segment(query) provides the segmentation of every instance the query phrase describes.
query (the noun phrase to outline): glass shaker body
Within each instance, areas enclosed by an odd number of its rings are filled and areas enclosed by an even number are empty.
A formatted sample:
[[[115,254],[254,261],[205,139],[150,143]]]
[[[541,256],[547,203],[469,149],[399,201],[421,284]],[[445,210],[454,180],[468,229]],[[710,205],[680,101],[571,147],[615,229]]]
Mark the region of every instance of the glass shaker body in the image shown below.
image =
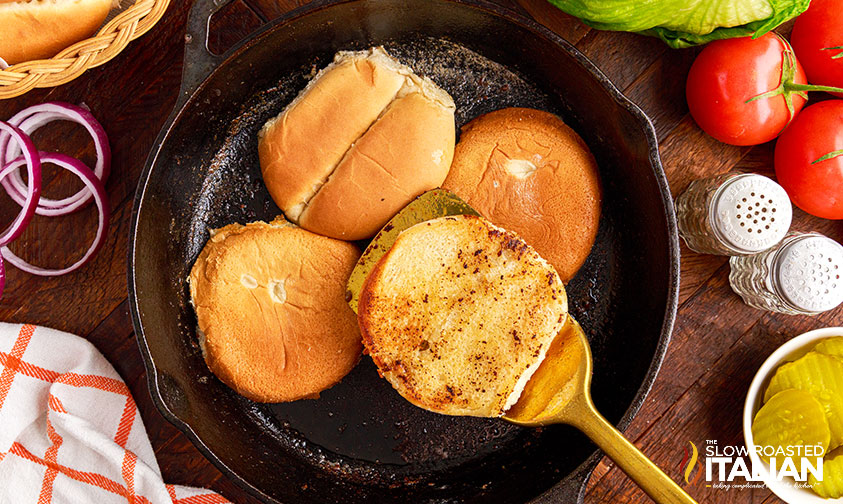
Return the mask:
[[[735,256],[730,259],[730,283],[733,289],[749,305],[759,309],[788,314],[815,315],[834,308],[843,302],[843,281],[839,278],[843,267],[843,246],[819,233],[790,233],[777,245],[763,252],[748,256]]]
[[[700,253],[719,255],[746,255],[763,251],[779,242],[789,230],[792,217],[792,206],[784,189],[769,178],[755,174],[731,173],[696,180],[689,185],[688,189],[677,198],[676,207],[679,231],[689,248]]]

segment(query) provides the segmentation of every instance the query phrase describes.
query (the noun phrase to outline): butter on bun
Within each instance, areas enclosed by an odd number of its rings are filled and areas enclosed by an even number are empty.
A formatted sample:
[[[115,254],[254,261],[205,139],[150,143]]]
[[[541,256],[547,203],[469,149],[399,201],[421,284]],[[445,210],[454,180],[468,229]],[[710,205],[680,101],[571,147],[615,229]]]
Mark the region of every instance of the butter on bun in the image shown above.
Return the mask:
[[[380,260],[363,284],[358,311],[358,319],[365,346],[381,373],[402,396],[417,406],[443,414],[488,417],[499,417],[516,403],[529,379],[542,362],[551,344],[567,320],[567,299],[564,286],[555,270],[518,236],[493,225],[485,219],[472,216],[450,216],[419,223],[401,233],[388,253]]]
[[[455,139],[454,106],[452,98],[429,79],[416,76],[411,69],[389,56],[383,48],[376,47],[365,51],[337,53],[332,64],[320,71],[296,99],[275,118],[267,122],[259,133],[258,149],[263,178],[271,196],[288,218],[308,230],[339,239],[354,240],[372,237],[400,209],[421,193],[439,186],[447,175],[452,160]]]
[[[197,315],[200,343],[206,362],[213,373],[238,393],[258,402],[282,402],[314,397],[341,380],[359,361],[362,345],[354,313],[345,302],[346,282],[360,255],[358,249],[349,243],[314,234],[278,218],[269,223],[232,224],[215,231],[193,266],[189,279],[191,300]]]
[[[119,1],[111,0],[0,0],[0,57],[11,65],[30,60],[50,58],[76,42],[92,36],[102,25],[111,9],[119,4]]]
[[[453,165],[443,187],[455,193],[492,222],[517,233],[555,267],[564,282],[573,278],[588,256],[597,234],[601,207],[601,191],[597,164],[585,142],[556,115],[539,110],[523,108],[506,108],[486,114],[471,121],[462,128],[460,142],[456,147]]]

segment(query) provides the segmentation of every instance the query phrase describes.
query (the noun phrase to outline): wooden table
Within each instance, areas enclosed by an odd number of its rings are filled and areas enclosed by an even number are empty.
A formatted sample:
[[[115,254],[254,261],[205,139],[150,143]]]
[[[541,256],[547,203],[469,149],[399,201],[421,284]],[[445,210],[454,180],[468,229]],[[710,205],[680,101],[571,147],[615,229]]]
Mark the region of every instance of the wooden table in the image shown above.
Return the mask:
[[[22,97],[0,102],[0,120],[29,105],[53,99],[87,104],[109,133],[114,154],[112,174],[107,186],[114,217],[107,242],[94,261],[76,273],[58,278],[40,278],[9,268],[5,295],[0,302],[0,320],[41,324],[85,336],[100,349],[129,384],[139,406],[166,482],[211,487],[238,504],[256,502],[202,457],[192,444],[160,415],[151,402],[128,310],[126,282],[126,250],[132,202],[138,177],[154,139],[173,106],[179,86],[184,29],[190,2],[175,0],[158,26],[112,61],[57,89],[33,91]],[[830,325],[843,325],[843,307],[814,318],[775,315],[748,308],[729,288],[727,259],[691,253],[683,244],[680,307],[673,338],[660,374],[648,398],[626,435],[678,481],[683,450],[691,440],[698,446],[715,439],[721,445],[742,444],[741,418],[743,401],[749,382],[762,361],[780,344],[803,331]],[[684,79],[697,50],[671,50],[657,40],[631,34],[594,31],[540,0],[497,0],[508,7],[539,20],[578,47],[607,74],[622,91],[646,111],[654,123],[661,146],[661,156],[674,196],[697,177],[738,170],[772,174],[772,145],[744,148],[724,145],[704,134],[689,117],[684,95]],[[93,208],[62,219],[37,218],[13,248],[35,264],[56,267],[74,260],[87,247],[96,226]],[[212,21],[212,48],[222,51],[264,22],[304,3],[296,0],[235,0]],[[588,504],[650,501],[609,461],[604,459],[591,478],[586,499]],[[93,162],[93,150],[83,129],[66,124],[49,125],[35,136],[36,144],[47,150],[60,150]],[[767,489],[729,491],[707,488],[702,484],[688,490],[703,503],[780,503]],[[843,229],[837,222],[814,218],[796,210],[793,229],[817,230],[841,241]],[[48,169],[44,177],[47,195],[66,195],[80,187],[73,179]],[[4,193],[0,198],[0,217],[7,223],[18,210]]]

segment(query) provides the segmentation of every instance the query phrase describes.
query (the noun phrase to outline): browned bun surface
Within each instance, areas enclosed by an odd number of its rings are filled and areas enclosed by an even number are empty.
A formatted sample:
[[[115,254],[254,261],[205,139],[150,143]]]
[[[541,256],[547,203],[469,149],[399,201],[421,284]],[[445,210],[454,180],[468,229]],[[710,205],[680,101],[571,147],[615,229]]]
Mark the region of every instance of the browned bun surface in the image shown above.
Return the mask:
[[[455,193],[495,224],[516,232],[555,267],[563,281],[567,282],[574,276],[589,254],[597,233],[600,215],[601,191],[597,165],[590,151],[581,138],[556,115],[539,110],[523,108],[507,108],[488,113],[471,121],[463,127],[450,172],[442,187]]]
[[[516,402],[529,379],[538,367],[567,318],[567,299],[564,286],[552,266],[515,234],[497,227],[482,218],[471,216],[450,216],[419,223],[401,233],[392,247],[367,277],[362,288],[358,310],[358,321],[367,350],[381,373],[402,396],[417,406],[443,414],[488,417],[500,416]]]
[[[101,26],[112,7],[112,0],[0,0],[0,58],[11,64],[38,59],[50,58],[74,43],[92,36]]]
[[[447,175],[452,158],[455,139],[454,106],[452,98],[428,79],[416,76],[411,69],[389,56],[383,48],[377,47],[366,51],[337,53],[333,63],[318,73],[293,102],[260,130],[258,147],[262,174],[271,196],[289,219],[306,229],[334,238],[353,240],[371,237],[400,209],[421,193],[439,186]]]
[[[420,193],[439,186],[446,177],[453,155],[455,131],[453,112],[431,104],[421,93],[411,93],[392,102],[377,122],[356,142],[325,184],[310,201],[300,218],[300,226],[324,235],[354,240],[373,236],[402,208]],[[442,135],[430,135],[431,131],[444,132],[444,141]]]
[[[363,347],[355,316],[345,301],[346,282],[360,254],[354,245],[308,232],[279,218],[270,223],[254,222],[246,225],[232,224],[215,231],[196,261],[189,277],[191,298],[197,317],[200,342],[206,362],[213,373],[237,392],[253,400],[263,402],[282,402],[313,397],[340,381],[358,362]]]

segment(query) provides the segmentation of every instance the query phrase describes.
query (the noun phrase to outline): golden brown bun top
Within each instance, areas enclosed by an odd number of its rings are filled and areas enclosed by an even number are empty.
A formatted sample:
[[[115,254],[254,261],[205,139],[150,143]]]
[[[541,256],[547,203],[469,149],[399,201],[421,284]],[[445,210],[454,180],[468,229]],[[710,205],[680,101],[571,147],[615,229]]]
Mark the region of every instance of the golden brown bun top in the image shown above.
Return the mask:
[[[391,69],[382,59],[369,57],[368,53],[339,53],[332,64],[320,71],[296,99],[277,117],[267,122],[259,133],[259,156],[263,178],[273,199],[289,218],[296,221],[308,200],[335,168],[352,143],[363,134],[392,100],[404,83],[404,77]]]
[[[270,223],[256,222],[247,225],[231,224],[216,231],[200,254],[190,274],[190,292],[197,316],[201,342],[208,367],[225,383],[244,396],[260,402],[282,402],[313,396],[335,384],[352,369],[359,359],[362,345],[354,314],[345,301],[346,282],[359,256],[359,251],[351,244],[310,233],[279,218]]]
[[[484,219],[471,216],[451,216],[420,223],[404,231],[366,279],[360,297],[358,319],[366,348],[382,374],[403,397],[420,407],[443,414],[494,417],[501,415],[516,402],[531,375],[540,364],[552,341],[567,319],[567,299],[563,285],[554,269],[516,235],[495,226]]]
[[[0,57],[10,64],[14,64],[30,60],[50,58],[75,43],[91,36],[100,28],[112,7],[112,0],[42,0],[16,1],[0,0]]]
[[[401,208],[424,191],[438,187],[445,179],[452,159],[455,137],[453,99],[429,79],[416,76],[411,69],[389,56],[381,46],[364,51],[338,53],[333,63],[321,71],[279,116],[267,122],[260,132],[258,148],[263,177],[271,196],[288,218],[306,229],[335,238],[353,240],[371,237]]]
[[[447,176],[452,161],[455,138],[454,111],[436,105],[420,93],[411,93],[392,102],[379,119],[354,145],[325,184],[310,201],[300,219],[301,226],[321,234],[347,240],[359,240],[373,236],[402,208],[423,192],[440,186]]]
[[[508,108],[486,114],[469,122],[462,130],[460,142],[456,147],[452,168],[442,187],[452,191],[494,223],[519,234],[555,267],[561,278],[567,282],[574,276],[589,254],[598,230],[601,202],[601,192],[597,164],[583,140],[556,115],[535,109]]]

